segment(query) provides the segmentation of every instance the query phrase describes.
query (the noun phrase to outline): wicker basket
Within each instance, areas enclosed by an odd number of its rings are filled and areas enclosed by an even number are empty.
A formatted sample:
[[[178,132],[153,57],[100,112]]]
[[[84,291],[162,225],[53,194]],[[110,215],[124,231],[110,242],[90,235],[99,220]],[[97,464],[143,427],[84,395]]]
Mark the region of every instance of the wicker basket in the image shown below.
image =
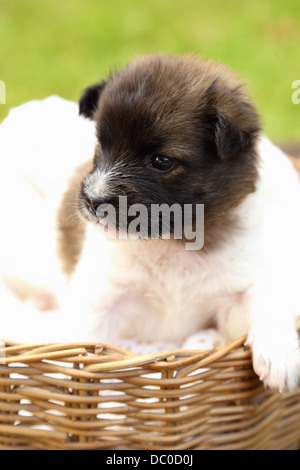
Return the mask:
[[[224,450],[255,449],[298,449],[300,445],[300,390],[282,395],[265,389],[253,371],[250,350],[244,346],[245,336],[227,345],[211,351],[186,351],[180,350],[139,356],[109,345],[82,343],[28,345],[5,342],[0,352],[0,449],[106,449],[189,450],[220,449]]]

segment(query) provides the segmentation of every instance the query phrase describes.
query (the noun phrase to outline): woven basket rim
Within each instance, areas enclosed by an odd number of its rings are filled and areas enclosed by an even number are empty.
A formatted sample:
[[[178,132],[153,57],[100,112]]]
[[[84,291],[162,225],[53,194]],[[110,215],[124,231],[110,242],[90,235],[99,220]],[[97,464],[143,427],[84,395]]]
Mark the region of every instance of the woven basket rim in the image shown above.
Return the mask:
[[[185,366],[195,361],[200,361],[199,366],[204,367],[229,353],[232,350],[242,347],[246,350],[250,349],[246,346],[244,346],[247,336],[244,335],[229,343],[209,350],[197,349],[179,349],[167,350],[145,354],[136,354],[120,347],[105,343],[95,342],[85,342],[31,343],[24,343],[7,340],[0,340],[0,363],[5,364],[11,364],[16,362],[16,358],[20,362],[27,364],[41,360],[54,360],[56,356],[62,357],[65,350],[66,361],[70,355],[73,361],[75,355],[81,356],[92,350],[95,356],[92,360],[82,357],[82,363],[91,361],[93,364],[88,364],[85,370],[92,372],[109,370],[111,366],[122,369],[137,366],[141,366],[154,363],[158,366],[162,363],[164,367],[171,368]],[[104,353],[108,356],[109,362],[102,363],[97,365],[97,356]]]

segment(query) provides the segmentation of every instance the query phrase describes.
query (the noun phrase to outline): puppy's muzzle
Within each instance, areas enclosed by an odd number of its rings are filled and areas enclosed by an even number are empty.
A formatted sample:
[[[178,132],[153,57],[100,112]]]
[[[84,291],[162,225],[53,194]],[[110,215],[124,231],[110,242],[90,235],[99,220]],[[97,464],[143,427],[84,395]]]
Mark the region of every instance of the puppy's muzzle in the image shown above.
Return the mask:
[[[97,216],[97,211],[98,207],[104,204],[108,204],[111,194],[111,192],[108,186],[108,183],[110,172],[106,171],[101,171],[98,169],[96,169],[86,177],[83,181],[81,189],[81,197],[87,209],[93,216]]]
[[[97,216],[97,210],[100,205],[107,204],[109,203],[108,199],[102,196],[95,196],[93,197],[87,194],[84,194],[84,200],[87,208],[93,215]]]

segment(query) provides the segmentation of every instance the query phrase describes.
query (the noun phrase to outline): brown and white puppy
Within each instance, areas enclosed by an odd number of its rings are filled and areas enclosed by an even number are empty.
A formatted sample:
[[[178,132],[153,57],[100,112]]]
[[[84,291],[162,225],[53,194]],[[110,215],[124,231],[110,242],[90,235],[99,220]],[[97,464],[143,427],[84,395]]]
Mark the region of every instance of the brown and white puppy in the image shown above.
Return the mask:
[[[261,136],[258,114],[248,98],[243,85],[225,66],[193,57],[147,56],[136,60],[107,80],[87,89],[80,101],[80,113],[95,121],[98,142],[92,169],[82,180],[79,191],[78,210],[88,222],[87,237],[79,262],[71,282],[70,310],[86,308],[86,298],[95,317],[92,329],[96,339],[116,343],[124,339],[148,342],[158,341],[179,343],[193,333],[214,323],[224,339],[228,341],[248,332],[248,343],[253,349],[254,368],[265,384],[280,390],[295,388],[298,384],[300,356],[295,318],[300,311],[297,290],[300,262],[299,251],[300,227],[298,213],[300,190],[298,176],[284,154]],[[205,204],[205,239],[203,250],[187,251],[178,240],[122,240],[108,241],[97,216],[97,207],[104,203],[112,204],[118,213],[118,199],[119,195],[127,195],[128,205],[141,204],[149,208],[154,204]],[[83,288],[84,296],[76,295]]]
[[[78,170],[62,200],[57,217],[59,251],[65,273],[70,276],[70,282],[61,306],[69,325],[77,325],[82,338],[120,345],[130,340],[149,344],[155,349],[157,343],[180,345],[192,334],[214,324],[224,340],[228,341],[248,332],[248,344],[252,347],[254,368],[266,385],[279,390],[294,389],[298,384],[300,357],[296,321],[300,308],[298,296],[300,220],[299,216],[300,188],[298,175],[286,156],[261,135],[258,114],[248,98],[243,85],[225,66],[193,57],[147,56],[136,60],[107,80],[87,89],[80,102],[80,113],[95,122],[97,141],[94,159]],[[140,204],[149,209],[155,204],[204,205],[204,247],[200,250],[187,250],[184,243],[171,235],[170,239],[110,239],[103,227],[97,211],[104,204],[111,204],[119,217],[119,196],[126,196],[129,207]],[[126,227],[117,225],[119,235],[129,230],[130,219]],[[161,225],[159,235],[163,238],[164,233]],[[71,152],[77,149],[69,142]]]

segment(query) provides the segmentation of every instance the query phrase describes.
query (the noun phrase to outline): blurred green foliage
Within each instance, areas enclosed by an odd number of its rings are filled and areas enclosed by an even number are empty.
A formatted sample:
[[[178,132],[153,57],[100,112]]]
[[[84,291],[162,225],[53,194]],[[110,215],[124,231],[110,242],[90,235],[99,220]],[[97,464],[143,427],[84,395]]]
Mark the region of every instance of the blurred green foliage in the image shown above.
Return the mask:
[[[261,112],[266,133],[277,141],[300,139],[300,106],[292,103],[292,82],[300,78],[300,4],[298,0],[122,0],[0,0],[0,79],[5,81],[7,90],[6,105],[0,105],[0,119],[4,118],[10,108],[30,99],[42,98],[51,94],[58,94],[69,99],[77,100],[83,88],[107,75],[109,71],[121,66],[136,55],[157,52],[181,54],[193,52],[204,57],[227,63],[242,77],[247,81],[250,92]]]

